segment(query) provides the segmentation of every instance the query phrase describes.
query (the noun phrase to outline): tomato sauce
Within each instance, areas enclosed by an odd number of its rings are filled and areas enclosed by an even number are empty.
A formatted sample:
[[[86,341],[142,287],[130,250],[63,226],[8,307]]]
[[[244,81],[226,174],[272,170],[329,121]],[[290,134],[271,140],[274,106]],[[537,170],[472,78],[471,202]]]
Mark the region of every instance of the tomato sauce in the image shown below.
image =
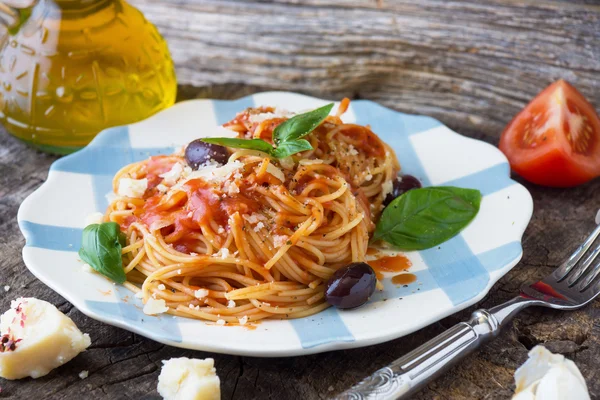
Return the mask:
[[[407,285],[416,281],[417,280],[417,276],[411,273],[403,273],[401,274],[395,275],[390,281],[396,285]]]
[[[395,256],[387,256],[374,260],[368,262],[371,267],[376,270],[384,272],[399,272],[408,270],[412,265],[410,261],[406,256],[400,254]]]

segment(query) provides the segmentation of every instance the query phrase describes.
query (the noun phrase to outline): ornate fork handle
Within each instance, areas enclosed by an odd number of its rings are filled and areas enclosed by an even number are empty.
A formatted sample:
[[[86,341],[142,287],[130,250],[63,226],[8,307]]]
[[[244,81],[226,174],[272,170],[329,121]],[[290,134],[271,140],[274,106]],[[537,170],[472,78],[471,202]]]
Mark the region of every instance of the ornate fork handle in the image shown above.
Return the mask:
[[[521,297],[517,297],[512,300],[489,310],[480,309],[474,312],[468,322],[462,322],[454,326],[423,345],[376,372],[353,387],[335,397],[334,400],[353,400],[363,399],[392,400],[402,398],[419,389],[440,373],[481,345],[498,334],[503,324],[524,308],[538,302]]]

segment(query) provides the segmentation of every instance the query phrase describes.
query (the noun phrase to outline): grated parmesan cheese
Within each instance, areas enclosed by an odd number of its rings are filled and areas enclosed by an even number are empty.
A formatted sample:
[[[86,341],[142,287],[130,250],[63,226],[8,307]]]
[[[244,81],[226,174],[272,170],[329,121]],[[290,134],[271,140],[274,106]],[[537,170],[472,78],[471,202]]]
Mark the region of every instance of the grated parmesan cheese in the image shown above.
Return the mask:
[[[244,325],[248,322],[248,316],[245,316],[241,318],[238,318],[239,324],[243,326]]]
[[[229,250],[226,248],[221,248],[220,252],[221,254],[221,258],[224,259],[228,258],[230,254]]]
[[[88,377],[89,375],[89,371],[85,370],[82,370],[78,375],[80,379],[84,379]]]
[[[217,325],[224,326],[226,322],[224,322],[226,321],[222,319],[218,319],[216,322]]]
[[[10,290],[10,286],[9,285],[5,285],[4,287],[4,291],[7,292]]]
[[[148,186],[148,182],[147,178],[141,179],[121,178],[119,181],[118,191],[118,195],[133,198],[142,198]]]
[[[270,112],[254,114],[249,115],[248,121],[251,123],[260,123],[267,120],[278,118],[288,118],[294,115],[294,114],[286,110],[280,109],[275,109],[274,112]]]
[[[161,183],[162,184],[158,184],[156,187],[157,190],[162,193],[166,193],[168,191],[168,187]]]
[[[273,235],[273,243],[276,249],[277,248],[281,247],[289,240],[289,236],[285,235]]]
[[[183,167],[181,163],[175,163],[169,171],[160,175],[159,175],[167,185],[173,185],[179,180],[182,175],[183,171]]]
[[[206,289],[199,289],[194,292],[194,296],[199,299],[201,299],[206,297],[209,295],[209,291]]]
[[[359,153],[351,143],[349,146],[349,154],[355,156],[359,154]]]
[[[387,181],[383,183],[382,188],[382,197],[385,199],[388,194],[392,193],[393,189],[393,184],[391,180],[387,180]]]
[[[189,180],[201,178],[208,182],[215,183],[222,183],[226,181],[228,177],[229,177],[245,165],[241,162],[237,160],[221,166],[214,162],[207,165],[189,174],[185,181],[180,181],[177,185],[181,185]]]
[[[285,181],[285,176],[283,172],[277,167],[270,163],[267,165],[266,172],[268,173],[280,181],[283,182]]]
[[[254,227],[254,231],[258,233],[263,227],[264,229],[264,225],[263,222],[258,222],[258,224]]]
[[[234,300],[229,300],[227,304],[227,308],[235,308],[236,306],[236,304]]]
[[[165,290],[166,288],[167,287],[163,284],[159,284],[158,287],[159,290]]]
[[[153,315],[160,314],[164,313],[169,310],[164,299],[159,299],[149,298],[144,306],[143,311],[146,315]]]

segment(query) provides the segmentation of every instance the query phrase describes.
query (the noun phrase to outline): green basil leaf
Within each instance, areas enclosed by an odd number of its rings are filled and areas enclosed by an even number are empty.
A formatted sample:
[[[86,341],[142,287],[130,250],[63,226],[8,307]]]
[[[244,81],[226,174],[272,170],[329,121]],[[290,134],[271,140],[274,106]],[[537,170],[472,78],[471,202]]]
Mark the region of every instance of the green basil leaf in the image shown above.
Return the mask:
[[[248,139],[226,138],[220,138],[205,138],[201,139],[203,142],[220,145],[233,148],[238,148],[254,150],[264,152],[271,155],[274,149],[272,145],[260,139]]]
[[[89,225],[83,230],[82,243],[79,253],[80,258],[91,266],[96,271],[110,279],[118,283],[123,283],[127,280],[123,267],[121,251],[125,244],[125,235],[121,232],[118,224],[113,222]]]
[[[329,114],[334,105],[333,103],[327,105],[306,113],[297,115],[285,121],[276,127],[273,132],[273,142],[278,145],[290,141],[301,138],[311,132],[322,123]]]
[[[301,140],[288,141],[280,144],[275,150],[273,154],[276,157],[281,159],[289,156],[293,154],[308,150],[312,150],[313,148],[311,144],[305,139],[299,139]]]
[[[407,251],[427,249],[438,245],[455,236],[473,220],[479,211],[482,194],[477,190],[452,187],[431,187],[411,190],[395,199],[385,208],[377,225],[372,240],[384,240],[399,249]]]

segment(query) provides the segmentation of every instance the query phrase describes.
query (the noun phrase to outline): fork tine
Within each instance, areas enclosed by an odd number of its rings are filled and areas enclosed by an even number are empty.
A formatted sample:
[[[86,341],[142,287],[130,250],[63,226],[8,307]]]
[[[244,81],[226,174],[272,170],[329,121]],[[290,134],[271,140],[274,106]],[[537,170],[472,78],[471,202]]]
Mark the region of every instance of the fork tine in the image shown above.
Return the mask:
[[[588,237],[577,249],[553,274],[556,279],[559,282],[563,280],[568,276],[571,271],[587,251],[592,245],[596,239],[600,234],[600,224],[594,230]]]
[[[595,265],[590,271],[590,272],[586,278],[579,284],[578,288],[580,292],[581,292],[585,291],[600,274],[600,261],[595,264]],[[596,250],[596,251],[600,251],[600,245]]]
[[[589,267],[596,258],[600,252],[600,245],[594,249],[590,254],[577,268],[573,270],[573,273],[569,274],[567,281],[569,287],[573,286],[587,271]]]

